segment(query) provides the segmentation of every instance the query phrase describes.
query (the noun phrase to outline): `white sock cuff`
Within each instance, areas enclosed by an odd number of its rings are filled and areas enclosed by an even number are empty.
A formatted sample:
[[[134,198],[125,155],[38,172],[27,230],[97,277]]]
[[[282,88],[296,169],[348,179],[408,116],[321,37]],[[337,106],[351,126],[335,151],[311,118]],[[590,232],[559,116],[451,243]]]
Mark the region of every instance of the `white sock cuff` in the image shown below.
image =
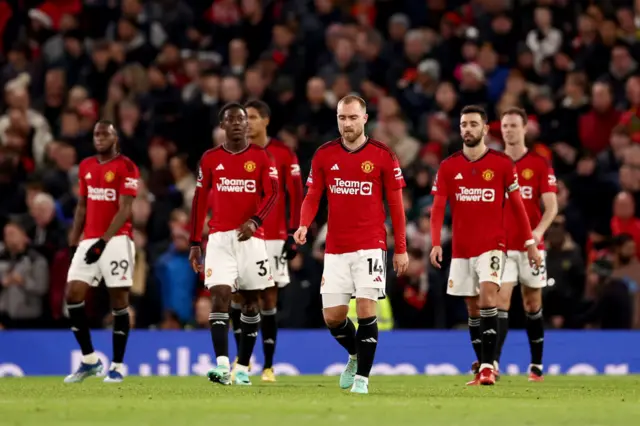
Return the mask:
[[[261,314],[257,313],[253,316],[247,316],[243,314],[241,314],[240,320],[245,323],[248,324],[255,324],[260,322],[260,315]]]
[[[261,310],[261,315],[264,316],[272,316],[277,314],[277,308],[274,308],[266,310]]]

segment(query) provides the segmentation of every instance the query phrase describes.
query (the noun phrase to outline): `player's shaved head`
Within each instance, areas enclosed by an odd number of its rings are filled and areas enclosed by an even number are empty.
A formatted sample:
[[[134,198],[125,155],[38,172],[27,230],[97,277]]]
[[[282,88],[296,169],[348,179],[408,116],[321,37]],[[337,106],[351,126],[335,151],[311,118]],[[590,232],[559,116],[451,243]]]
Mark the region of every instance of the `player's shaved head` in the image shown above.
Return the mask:
[[[94,142],[94,146],[99,155],[106,155],[110,153],[116,154],[118,148],[117,143],[118,139],[116,130],[113,122],[106,120],[99,120],[95,125],[93,134]]]
[[[480,144],[482,141],[488,130],[487,124],[487,115],[483,107],[475,105],[470,105],[463,108],[461,112],[460,127],[460,132],[465,146],[472,148]]]
[[[525,143],[527,116],[526,112],[522,109],[517,107],[511,107],[502,112],[501,123],[501,130],[502,136],[506,144],[512,146],[523,144]]]

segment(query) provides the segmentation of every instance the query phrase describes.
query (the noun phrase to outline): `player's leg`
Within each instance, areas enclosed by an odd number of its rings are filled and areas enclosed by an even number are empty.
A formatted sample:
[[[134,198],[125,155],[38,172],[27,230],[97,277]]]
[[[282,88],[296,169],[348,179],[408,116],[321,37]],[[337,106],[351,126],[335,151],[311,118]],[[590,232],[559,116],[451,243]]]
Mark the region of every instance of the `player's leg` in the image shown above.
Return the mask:
[[[277,334],[277,307],[278,285],[266,289],[261,292],[260,299],[261,327],[263,351],[264,355],[264,363],[262,377],[262,381],[275,382],[275,376],[273,370],[273,363],[275,351]]]
[[[87,377],[99,374],[103,371],[103,364],[95,353],[92,343],[88,321],[85,308],[85,298],[90,285],[98,285],[99,275],[97,264],[86,265],[84,258],[89,247],[93,244],[96,240],[86,240],[80,243],[72,260],[68,274],[67,284],[66,303],[69,314],[71,328],[82,352],[82,359],[80,365],[76,371],[65,378],[65,383],[75,383],[83,381]]]
[[[134,244],[129,237],[122,235],[114,237],[110,240],[98,262],[99,269],[109,293],[113,318],[113,329],[112,333],[113,353],[112,361],[105,382],[122,382],[124,373],[123,362],[130,329],[129,300],[130,289],[133,284],[133,276],[135,252]]]
[[[497,305],[505,254],[501,251],[495,250],[483,254],[477,258],[474,267],[479,281],[480,289],[479,305],[480,309],[480,325],[482,336],[482,347],[480,365],[480,384],[487,385],[491,385],[495,384],[494,364],[498,339],[498,312]]]
[[[544,330],[544,321],[542,307],[542,288],[547,285],[546,274],[546,266],[544,261],[540,268],[532,268],[529,264],[525,253],[522,253],[521,266],[524,272],[522,279],[522,295],[524,308],[526,315],[526,328],[531,354],[531,363],[529,367],[529,381],[533,381],[537,382],[543,380],[543,362]]]
[[[241,332],[241,324],[240,319],[242,311],[243,300],[242,296],[239,292],[235,292],[232,296],[230,307],[230,316],[231,324],[236,345],[236,354],[239,353],[240,342]],[[234,364],[234,366],[237,361],[237,355]]]
[[[234,369],[234,383],[240,385],[251,385],[248,374],[250,359],[257,339],[260,322],[260,312],[259,301],[261,291],[275,286],[268,257],[266,245],[264,240],[253,237],[243,242],[234,241],[234,246],[237,254],[238,264],[238,290],[242,295],[244,301],[240,320],[242,332],[238,357],[238,361]]]
[[[475,385],[479,384],[479,364],[481,357],[482,341],[480,327],[480,311],[478,305],[479,286],[474,276],[475,274],[471,267],[471,263],[476,260],[461,258],[452,258],[447,289],[447,294],[465,298],[465,303],[467,307],[469,332],[471,342],[475,355],[476,360],[472,366],[472,370],[475,376],[473,380],[467,383],[469,385]]]
[[[286,286],[289,282],[288,264],[286,258],[282,253],[285,241],[281,240],[269,240],[265,241],[271,269],[276,286],[263,290],[261,294],[261,329],[264,358],[264,363],[262,377],[262,381],[275,382],[275,375],[273,369],[273,361],[275,352],[277,337],[277,313],[278,289]]]
[[[245,291],[241,290],[244,302],[242,307],[241,320],[241,330],[242,330],[238,355],[238,360],[234,368],[234,383],[239,384],[251,384],[248,378],[250,360],[257,340],[260,323],[260,313],[259,304],[260,290],[255,290]]]
[[[349,257],[352,253],[345,254],[325,254],[323,275],[321,283],[321,292],[323,308],[323,318],[331,334],[336,340],[348,353],[348,361],[340,377],[339,384],[341,389],[349,389],[353,384],[357,369],[357,358],[356,329],[354,324],[348,316],[349,306],[351,295],[355,293],[355,287],[351,275]]]
[[[498,300],[497,304],[498,312],[498,341],[496,349],[495,363],[496,375],[499,373],[499,367],[502,351],[509,327],[509,313],[511,300],[513,289],[518,283],[519,269],[519,260],[520,252],[516,251],[509,251],[505,259],[500,289],[498,293]]]
[[[208,241],[205,257],[205,286],[209,289],[212,302],[212,310],[209,318],[211,339],[216,359],[216,366],[207,372],[207,377],[212,382],[227,385],[231,385],[231,371],[229,359],[228,339],[229,325],[229,314],[232,291],[238,276],[237,256],[233,247],[233,242],[236,238],[235,231],[210,234]]]

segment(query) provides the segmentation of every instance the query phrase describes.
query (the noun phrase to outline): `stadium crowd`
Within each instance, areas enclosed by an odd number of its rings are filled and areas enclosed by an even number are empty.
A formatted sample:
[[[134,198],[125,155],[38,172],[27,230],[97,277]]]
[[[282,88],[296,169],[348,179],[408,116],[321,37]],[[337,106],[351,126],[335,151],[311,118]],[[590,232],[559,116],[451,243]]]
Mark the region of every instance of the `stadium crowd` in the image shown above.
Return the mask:
[[[0,224],[4,229],[0,258],[0,328],[66,327],[64,296],[69,259],[67,236],[78,194],[77,162],[93,154],[92,127],[100,117],[117,124],[122,152],[140,166],[144,180],[133,208],[136,254],[132,309],[135,327],[209,327],[210,300],[189,265],[188,216],[195,188],[194,172],[202,152],[224,140],[218,125],[218,109],[226,102],[262,99],[271,107],[270,133],[296,151],[305,177],[313,154],[322,143],[337,136],[335,109],[338,99],[355,91],[368,101],[368,134],[394,148],[406,176],[405,199],[410,266],[408,275],[399,279],[389,274],[387,289],[396,328],[450,328],[467,323],[463,301],[446,296],[446,268],[437,271],[429,265],[431,182],[441,160],[462,147],[457,125],[461,107],[468,104],[484,105],[490,115],[489,146],[502,150],[499,113],[510,106],[521,106],[530,114],[528,128],[529,146],[552,161],[558,178],[560,213],[547,234],[547,270],[549,285],[544,291],[545,319],[552,328],[640,328],[640,67],[640,1],[519,0],[53,0],[0,0]],[[321,208],[313,239],[290,264],[292,283],[281,293],[280,326],[297,328],[322,326],[320,295],[326,212]],[[105,289],[93,292],[87,306],[93,327],[108,327],[111,321]],[[513,303],[512,326],[522,325],[521,303]]]

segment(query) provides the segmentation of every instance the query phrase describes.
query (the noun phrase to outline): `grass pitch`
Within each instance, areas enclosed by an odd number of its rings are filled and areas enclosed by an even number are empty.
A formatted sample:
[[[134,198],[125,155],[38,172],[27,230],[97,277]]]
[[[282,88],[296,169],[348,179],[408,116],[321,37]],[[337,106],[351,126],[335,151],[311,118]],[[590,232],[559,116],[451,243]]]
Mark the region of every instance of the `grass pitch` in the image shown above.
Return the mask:
[[[522,425],[605,426],[637,424],[640,414],[640,376],[612,377],[547,376],[545,383],[528,383],[524,376],[503,377],[495,387],[464,387],[470,376],[439,377],[417,376],[371,377],[370,395],[353,395],[338,388],[338,377],[305,376],[297,377],[279,377],[276,384],[264,384],[254,375],[252,387],[214,385],[201,377],[128,377],[123,384],[106,384],[96,377],[79,384],[63,384],[61,378],[0,378],[0,425],[111,425],[205,425],[209,426],[228,425],[291,426],[368,425],[402,426],[413,425],[510,426]]]

